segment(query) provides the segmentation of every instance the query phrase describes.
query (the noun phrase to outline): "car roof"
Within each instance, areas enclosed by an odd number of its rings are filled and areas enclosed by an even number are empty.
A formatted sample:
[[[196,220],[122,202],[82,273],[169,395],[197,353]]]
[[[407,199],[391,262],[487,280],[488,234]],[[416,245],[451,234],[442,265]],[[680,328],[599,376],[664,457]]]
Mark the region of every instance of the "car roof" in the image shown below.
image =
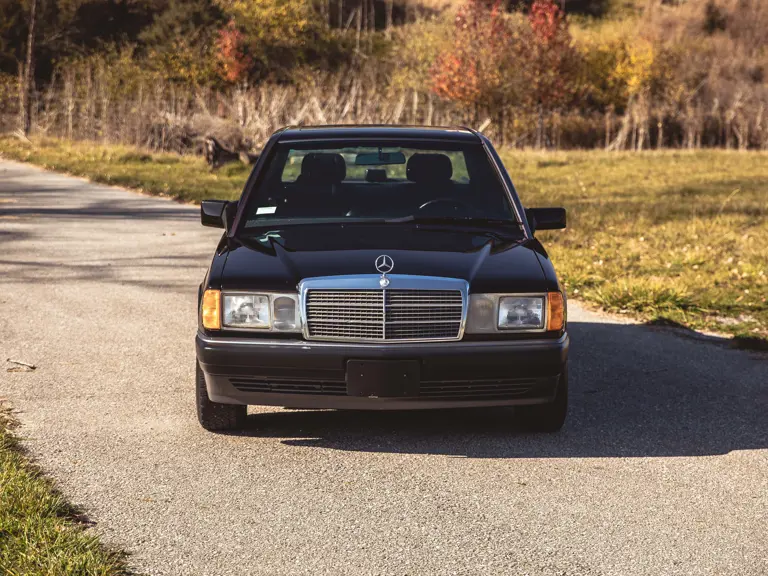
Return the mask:
[[[474,131],[463,127],[408,126],[402,125],[329,125],[325,126],[288,126],[279,133],[279,142],[333,139],[372,140],[383,138],[414,139],[425,140],[438,140],[479,143],[480,139]]]

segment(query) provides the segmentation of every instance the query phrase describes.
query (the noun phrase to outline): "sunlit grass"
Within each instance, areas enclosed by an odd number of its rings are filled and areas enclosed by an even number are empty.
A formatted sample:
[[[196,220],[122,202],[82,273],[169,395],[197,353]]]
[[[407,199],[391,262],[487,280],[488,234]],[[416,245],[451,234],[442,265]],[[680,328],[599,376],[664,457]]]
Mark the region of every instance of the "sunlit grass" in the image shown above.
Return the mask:
[[[34,146],[10,137],[0,137],[0,152],[7,157],[30,162],[50,169],[87,177],[96,182],[129,187],[153,194],[169,196],[180,200],[196,202],[206,198],[237,199],[251,168],[238,162],[227,165],[215,172],[210,171],[203,158],[173,154],[148,153],[129,146],[96,144],[49,139],[36,140]]]
[[[565,206],[568,210],[568,230],[539,233],[571,297],[589,301],[608,310],[648,320],[666,319],[692,327],[745,336],[768,338],[768,153],[713,150],[629,153],[609,153],[598,151],[547,153],[528,151],[506,151],[501,154],[526,206]],[[151,154],[128,147],[43,140],[32,146],[10,138],[0,138],[0,151],[7,156],[106,182],[191,201],[207,198],[237,199],[250,169],[237,162],[212,173],[202,159],[168,154]]]
[[[23,455],[16,438],[9,430],[11,421],[6,410],[0,404],[0,574],[11,576],[112,576],[126,574],[122,555],[105,549],[94,535],[87,532],[84,527],[73,519],[73,511],[52,487],[51,483],[36,470]]]
[[[673,151],[617,154],[597,151],[560,153],[508,152],[502,155],[526,206],[564,205],[568,210],[568,230],[538,234],[549,251],[570,294],[616,312],[631,314],[648,320],[665,319],[691,326],[746,336],[768,337],[768,154],[712,150],[692,152]]]

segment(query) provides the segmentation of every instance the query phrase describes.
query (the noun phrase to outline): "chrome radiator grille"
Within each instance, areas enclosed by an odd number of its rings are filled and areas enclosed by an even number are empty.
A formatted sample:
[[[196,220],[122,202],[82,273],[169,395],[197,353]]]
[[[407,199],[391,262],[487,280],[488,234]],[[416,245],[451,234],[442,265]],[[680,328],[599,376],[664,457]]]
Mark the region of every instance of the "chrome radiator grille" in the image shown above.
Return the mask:
[[[463,314],[462,297],[460,291],[444,290],[384,290],[385,311],[385,340],[400,340],[453,339],[459,335]]]
[[[309,338],[317,339],[358,341],[373,340],[404,341],[446,340],[459,339],[461,331],[464,314],[465,299],[460,290],[394,289],[372,290],[325,290],[309,289],[306,293],[305,311]]]
[[[307,320],[310,336],[337,339],[363,340],[372,339],[384,339],[384,308],[382,291],[357,291],[309,290],[307,294],[306,306]]]

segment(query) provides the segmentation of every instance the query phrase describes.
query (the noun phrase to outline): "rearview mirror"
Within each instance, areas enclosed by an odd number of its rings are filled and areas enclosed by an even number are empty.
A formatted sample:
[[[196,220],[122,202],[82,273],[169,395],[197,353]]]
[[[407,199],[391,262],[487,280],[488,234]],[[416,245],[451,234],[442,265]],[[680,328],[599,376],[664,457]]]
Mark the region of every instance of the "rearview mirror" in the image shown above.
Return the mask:
[[[238,203],[218,200],[205,200],[201,202],[201,222],[203,226],[226,229],[227,233],[231,229],[237,209]]]
[[[357,154],[355,158],[355,165],[360,166],[395,165],[406,163],[405,155],[401,152],[383,152],[379,151],[378,153],[367,153]]]
[[[562,229],[566,228],[566,210],[563,208],[530,208],[525,210],[526,217],[533,234],[537,230],[547,230]]]

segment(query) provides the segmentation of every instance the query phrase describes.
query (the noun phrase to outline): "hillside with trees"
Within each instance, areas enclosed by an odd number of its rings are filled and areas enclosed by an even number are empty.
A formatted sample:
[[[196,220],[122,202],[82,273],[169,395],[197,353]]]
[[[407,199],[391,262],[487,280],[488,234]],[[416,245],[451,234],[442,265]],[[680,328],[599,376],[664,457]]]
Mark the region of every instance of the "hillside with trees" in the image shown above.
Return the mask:
[[[519,3],[493,0],[0,0],[0,131],[133,144],[158,150],[200,151],[204,136],[214,136],[234,149],[256,149],[273,130],[284,124],[371,123],[466,124],[483,130],[498,142],[512,147],[630,149],[715,147],[768,150],[768,3],[761,0],[537,0]]]

